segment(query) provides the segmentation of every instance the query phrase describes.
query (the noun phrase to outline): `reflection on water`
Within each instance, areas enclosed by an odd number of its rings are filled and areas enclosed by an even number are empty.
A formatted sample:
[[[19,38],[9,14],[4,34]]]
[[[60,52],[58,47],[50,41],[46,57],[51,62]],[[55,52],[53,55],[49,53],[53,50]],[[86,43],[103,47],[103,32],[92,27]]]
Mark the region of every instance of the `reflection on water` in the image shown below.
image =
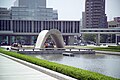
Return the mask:
[[[38,58],[40,58],[54,62],[55,62],[68,65],[73,66],[75,67],[84,69],[100,73],[110,76],[118,78],[120,78],[120,56],[111,55],[97,54],[83,54],[85,55],[81,54],[78,54],[73,57],[65,56],[64,56],[61,54],[38,54],[40,55],[36,54],[38,55],[31,55]]]
[[[51,61],[59,61],[64,57],[60,54],[41,54],[37,55],[39,54],[35,55],[36,54],[32,55],[30,55],[41,59],[43,59]]]

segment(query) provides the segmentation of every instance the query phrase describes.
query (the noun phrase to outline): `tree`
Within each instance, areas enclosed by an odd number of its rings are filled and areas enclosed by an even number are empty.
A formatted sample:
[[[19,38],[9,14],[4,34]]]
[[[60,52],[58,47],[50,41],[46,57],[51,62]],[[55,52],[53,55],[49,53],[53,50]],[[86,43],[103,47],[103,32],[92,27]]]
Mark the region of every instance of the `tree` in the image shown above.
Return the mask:
[[[87,41],[91,41],[96,42],[96,35],[94,34],[84,34],[83,37],[84,40]]]

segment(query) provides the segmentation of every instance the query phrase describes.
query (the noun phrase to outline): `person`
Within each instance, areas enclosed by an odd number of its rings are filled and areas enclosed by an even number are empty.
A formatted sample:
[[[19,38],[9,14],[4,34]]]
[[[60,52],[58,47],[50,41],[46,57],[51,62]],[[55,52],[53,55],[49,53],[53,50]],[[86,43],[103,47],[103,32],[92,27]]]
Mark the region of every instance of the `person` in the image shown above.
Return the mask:
[[[45,44],[45,48],[48,48],[48,44],[46,42]]]
[[[50,46],[52,48],[54,48],[54,45],[51,41]]]

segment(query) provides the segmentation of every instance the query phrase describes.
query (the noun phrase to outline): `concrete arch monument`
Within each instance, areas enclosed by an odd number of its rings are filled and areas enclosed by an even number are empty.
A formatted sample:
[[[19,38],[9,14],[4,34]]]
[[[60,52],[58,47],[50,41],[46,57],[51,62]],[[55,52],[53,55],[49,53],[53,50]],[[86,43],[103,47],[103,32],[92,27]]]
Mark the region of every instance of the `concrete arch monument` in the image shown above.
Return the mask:
[[[46,40],[50,35],[51,37],[55,43],[57,48],[64,48],[64,43],[63,38],[60,31],[59,31],[55,29],[50,29],[52,30],[44,30],[39,33],[35,47],[36,48],[44,48],[44,45]]]

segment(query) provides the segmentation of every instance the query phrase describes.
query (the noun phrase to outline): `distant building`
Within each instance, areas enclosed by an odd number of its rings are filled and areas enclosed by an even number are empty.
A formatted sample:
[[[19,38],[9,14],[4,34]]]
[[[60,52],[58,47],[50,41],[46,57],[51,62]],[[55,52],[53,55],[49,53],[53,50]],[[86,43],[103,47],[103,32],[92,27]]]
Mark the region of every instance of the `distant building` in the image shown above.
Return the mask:
[[[108,28],[118,28],[119,27],[120,29],[120,17],[115,17],[113,21],[108,21]]]
[[[10,19],[10,11],[6,8],[4,8],[0,7],[0,19]]]
[[[115,17],[114,20],[115,21],[119,23],[120,23],[120,17]]]
[[[111,29],[115,29],[113,28],[120,30],[120,17],[115,17],[113,21],[108,21],[108,28]],[[109,42],[115,42],[115,36],[117,35],[113,34],[109,34],[108,37]],[[117,38],[118,42],[120,42],[120,34],[116,34],[118,35]]]
[[[62,34],[64,38],[65,43],[68,44],[74,44],[74,36],[77,35],[75,36],[79,35],[80,31],[80,21],[72,21],[56,20],[48,21],[32,20],[0,20],[0,43],[4,41],[5,41],[9,44],[13,44],[11,43],[16,42],[23,44],[34,44],[34,41],[36,41],[36,38],[41,31],[44,30],[56,29],[60,31]]]
[[[57,20],[58,18],[58,16],[56,16],[57,12],[56,15],[53,11],[53,8],[41,8],[31,9],[27,7],[11,7],[12,20],[13,19],[20,20]]]
[[[58,14],[57,10],[54,10],[53,13],[53,20],[58,20]]]
[[[19,7],[27,7],[33,9],[38,8],[36,7],[41,7],[46,8],[46,0],[17,0],[14,2],[14,6]]]
[[[89,28],[107,28],[108,27],[107,22],[107,18],[105,12],[105,0],[86,0],[85,5],[85,18],[86,16],[85,21],[86,25],[85,23],[86,26],[84,27]]]
[[[120,23],[115,21],[108,21],[108,28],[115,28],[120,27]]]
[[[14,6],[12,7],[11,8],[11,13],[12,19],[21,20],[58,20],[58,14],[56,10],[54,12],[53,8],[46,8],[46,0],[17,0],[14,2]]]

